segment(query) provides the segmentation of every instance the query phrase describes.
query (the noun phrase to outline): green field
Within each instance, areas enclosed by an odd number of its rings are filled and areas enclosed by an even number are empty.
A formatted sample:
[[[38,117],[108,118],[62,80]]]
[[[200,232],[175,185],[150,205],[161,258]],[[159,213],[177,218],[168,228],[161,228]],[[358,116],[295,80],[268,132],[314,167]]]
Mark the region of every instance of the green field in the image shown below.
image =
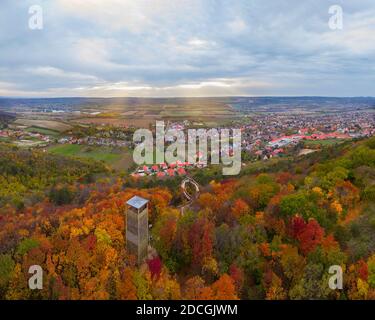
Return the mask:
[[[304,143],[305,147],[322,146],[322,147],[334,145],[339,144],[345,141],[346,140],[340,139],[329,139],[325,140],[317,140],[311,141],[313,140],[305,141]]]
[[[60,134],[58,133],[60,132],[49,129],[36,127],[30,127],[25,130],[25,131],[33,133],[37,133],[50,136],[56,136]]]
[[[103,146],[95,146],[73,145],[57,145],[49,148],[48,151],[53,154],[56,154],[64,156],[90,159],[98,161],[103,161],[113,169],[120,172],[129,170],[134,164],[132,154],[127,148],[115,148]]]
[[[85,158],[96,160],[99,161],[103,161],[108,164],[116,166],[116,163],[123,160],[124,158],[129,156],[129,152],[127,150],[113,149],[109,147],[84,146],[84,145],[57,145],[49,148],[49,153],[56,154],[65,156]]]

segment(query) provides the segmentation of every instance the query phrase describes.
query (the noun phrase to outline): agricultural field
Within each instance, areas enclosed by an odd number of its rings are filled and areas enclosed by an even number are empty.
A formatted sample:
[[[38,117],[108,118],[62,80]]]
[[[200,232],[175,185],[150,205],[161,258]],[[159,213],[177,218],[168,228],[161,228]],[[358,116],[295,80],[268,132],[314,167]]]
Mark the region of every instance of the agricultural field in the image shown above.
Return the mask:
[[[30,127],[44,129],[50,130],[58,132],[63,132],[72,129],[72,126],[66,123],[56,121],[48,120],[43,120],[23,119],[17,119],[13,124],[13,125],[26,127]]]
[[[0,142],[9,142],[12,140],[10,138],[6,137],[0,137]]]
[[[60,132],[53,130],[44,128],[34,127],[27,127],[29,128],[25,129],[26,132],[35,133],[37,133],[49,136],[57,136],[61,133]]]
[[[30,148],[43,147],[47,145],[45,142],[34,139],[28,139],[23,140],[18,140],[14,142],[15,145],[21,148]]]
[[[122,127],[148,128],[158,120],[171,121],[183,121],[198,122],[210,127],[221,126],[228,122],[241,119],[242,113],[231,105],[229,99],[199,98],[173,98],[159,99],[127,98],[115,98],[111,99],[68,99],[63,102],[59,100],[33,101],[32,109],[24,107],[16,107],[12,108],[17,116],[17,120],[13,122],[13,126],[17,128],[30,129],[35,130],[35,128],[50,130],[61,133],[70,130],[73,126],[78,125],[84,126],[91,125],[110,125]],[[45,112],[45,110],[53,110],[61,110],[61,112]]]
[[[205,123],[209,122],[211,126],[219,125],[226,121],[239,118],[239,113],[235,112],[230,106],[222,102],[198,99],[169,99],[155,100],[155,103],[150,104],[150,101],[144,101],[140,99],[135,102],[124,100],[123,105],[119,102],[115,104],[102,105],[98,111],[100,110],[100,114],[94,115],[89,115],[85,114],[71,120],[73,123],[87,125],[87,124],[106,125],[144,127],[148,127],[156,122],[156,120],[175,121],[197,121]]]
[[[93,146],[75,145],[68,144],[64,145],[59,145],[48,148],[48,151],[52,154],[61,155],[71,157],[91,159],[104,162],[112,168],[118,171],[128,170],[133,164],[132,155],[130,151],[126,148],[119,148],[103,147]]]
[[[110,125],[120,127],[132,127],[147,128],[151,125],[155,123],[156,118],[151,118],[147,119],[143,118],[132,119],[112,118],[91,117],[89,118],[84,118],[73,120],[72,122],[76,124],[83,125],[95,125],[99,126],[104,125]]]

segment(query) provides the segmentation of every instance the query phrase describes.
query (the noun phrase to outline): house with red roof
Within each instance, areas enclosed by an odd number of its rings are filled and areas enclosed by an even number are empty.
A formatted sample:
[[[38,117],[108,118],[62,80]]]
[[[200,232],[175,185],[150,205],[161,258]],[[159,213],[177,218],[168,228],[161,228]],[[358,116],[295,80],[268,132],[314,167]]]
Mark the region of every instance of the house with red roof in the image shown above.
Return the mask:
[[[175,173],[174,169],[168,169],[167,172],[168,176],[174,176],[175,174]]]
[[[166,176],[167,175],[163,172],[157,172],[157,174],[156,174],[158,178],[162,178]]]
[[[186,175],[186,172],[184,168],[179,168],[177,171],[180,176],[182,175]]]
[[[160,167],[163,171],[164,170],[168,169],[168,165],[166,163],[162,163],[161,165],[160,163]]]
[[[299,129],[298,133],[304,135],[308,133],[309,132],[309,128],[302,128],[300,129]]]

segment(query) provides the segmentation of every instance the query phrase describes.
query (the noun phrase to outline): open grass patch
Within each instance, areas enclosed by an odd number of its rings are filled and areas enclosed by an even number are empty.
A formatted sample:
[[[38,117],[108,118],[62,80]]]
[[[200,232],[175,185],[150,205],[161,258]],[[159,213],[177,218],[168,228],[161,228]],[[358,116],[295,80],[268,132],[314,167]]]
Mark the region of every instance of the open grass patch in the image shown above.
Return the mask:
[[[27,132],[34,133],[38,133],[43,135],[52,136],[58,136],[59,134],[59,132],[54,130],[44,128],[36,127],[30,127],[25,130]]]
[[[130,151],[126,148],[115,148],[104,146],[96,146],[74,145],[67,144],[65,145],[59,145],[53,146],[48,149],[50,153],[63,156],[90,159],[104,162],[114,169],[119,171],[126,170],[133,164],[131,155]]]

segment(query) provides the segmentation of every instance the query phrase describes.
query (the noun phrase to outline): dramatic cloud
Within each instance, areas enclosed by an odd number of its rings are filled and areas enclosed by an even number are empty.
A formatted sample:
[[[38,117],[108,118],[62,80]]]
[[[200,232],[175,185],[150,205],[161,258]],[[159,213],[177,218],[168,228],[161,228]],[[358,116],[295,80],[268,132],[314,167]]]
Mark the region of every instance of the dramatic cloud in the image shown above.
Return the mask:
[[[238,95],[316,95],[339,96],[375,95],[374,83],[375,79],[375,2],[371,0],[351,1],[337,0],[333,4],[323,0],[251,0],[48,0],[2,0],[0,14],[0,95],[5,96],[211,96]],[[31,5],[39,5],[43,8],[44,26],[43,30],[31,30],[28,26],[30,16],[28,11]],[[334,4],[340,5],[344,13],[343,30],[331,30],[328,23],[330,16],[328,7]]]

